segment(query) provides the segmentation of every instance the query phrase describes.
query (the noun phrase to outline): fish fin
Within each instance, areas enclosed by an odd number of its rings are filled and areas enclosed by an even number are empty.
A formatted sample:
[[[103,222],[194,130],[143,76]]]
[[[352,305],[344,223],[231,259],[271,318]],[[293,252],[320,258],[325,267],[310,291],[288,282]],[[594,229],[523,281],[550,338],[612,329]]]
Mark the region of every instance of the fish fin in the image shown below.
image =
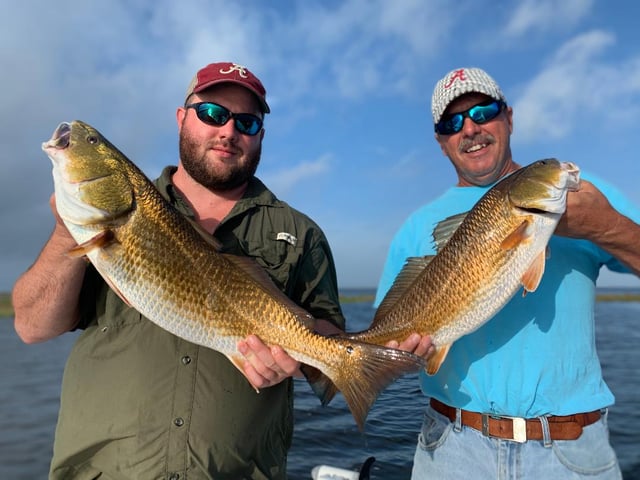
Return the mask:
[[[293,312],[300,322],[309,329],[313,329],[316,322],[314,317],[284,294],[277,286],[264,268],[259,265],[255,260],[249,257],[227,254],[221,254],[223,258],[232,263],[255,281],[258,287],[262,287],[272,297],[278,302],[284,305],[289,311]]]
[[[418,371],[425,366],[424,359],[405,351],[364,343],[348,341],[345,348],[348,353],[350,345],[354,358],[347,357],[341,366],[342,374],[332,379],[331,385],[324,385],[328,388],[337,387],[342,394],[360,430],[364,430],[364,423],[370,409],[378,396],[385,388],[402,375],[413,372]]]
[[[423,271],[435,256],[430,255],[422,257],[411,257],[407,259],[403,268],[397,276],[392,286],[387,293],[376,311],[372,325],[375,325],[377,318],[383,318],[393,307],[403,294]]]
[[[532,292],[536,290],[542,278],[545,269],[546,257],[546,251],[542,251],[534,260],[522,277],[521,282],[524,288],[523,292],[523,296],[525,296],[527,292]]]
[[[309,365],[301,364],[300,369],[304,375],[312,390],[320,400],[322,405],[324,406],[328,405],[338,391],[338,389],[328,376],[323,373],[318,369]]]
[[[435,353],[427,360],[427,364],[426,371],[428,375],[435,375],[444,361],[450,349],[451,344],[446,344],[444,345],[435,347]]]
[[[72,257],[80,257],[85,256],[94,249],[98,249],[105,248],[117,242],[114,232],[108,229],[102,231],[95,236],[71,249],[67,254]],[[109,275],[101,275],[107,284],[128,307],[134,308],[132,304],[112,281],[109,277]]]
[[[67,255],[71,257],[79,257],[86,256],[91,250],[104,248],[117,240],[112,230],[107,229],[102,231],[90,239],[74,247],[67,252]]]
[[[220,252],[222,249],[222,244],[199,224],[193,220],[185,216],[189,222],[194,229],[207,243],[213,247],[216,252]]]
[[[240,355],[236,354],[224,354],[238,370],[244,375],[244,360]],[[254,389],[256,393],[260,393],[259,389],[252,385],[251,385],[253,389]]]
[[[449,217],[439,222],[433,230],[433,238],[436,251],[439,252],[450,239],[468,214],[468,212],[464,212]]]
[[[126,305],[131,308],[135,308],[132,304],[116,286],[109,280],[105,279],[106,282],[109,286]]]
[[[501,248],[505,250],[509,250],[514,248],[521,244],[524,241],[529,238],[529,227],[531,223],[530,218],[525,218],[519,226],[503,240],[501,244]]]

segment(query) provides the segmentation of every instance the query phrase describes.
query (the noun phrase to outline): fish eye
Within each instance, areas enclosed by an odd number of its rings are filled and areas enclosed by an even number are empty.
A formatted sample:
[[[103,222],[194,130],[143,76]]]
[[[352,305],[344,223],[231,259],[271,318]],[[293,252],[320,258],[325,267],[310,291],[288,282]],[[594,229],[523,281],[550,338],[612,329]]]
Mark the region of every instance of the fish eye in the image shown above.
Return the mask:
[[[97,144],[99,140],[98,139],[96,136],[91,135],[87,137],[87,142],[92,145]]]

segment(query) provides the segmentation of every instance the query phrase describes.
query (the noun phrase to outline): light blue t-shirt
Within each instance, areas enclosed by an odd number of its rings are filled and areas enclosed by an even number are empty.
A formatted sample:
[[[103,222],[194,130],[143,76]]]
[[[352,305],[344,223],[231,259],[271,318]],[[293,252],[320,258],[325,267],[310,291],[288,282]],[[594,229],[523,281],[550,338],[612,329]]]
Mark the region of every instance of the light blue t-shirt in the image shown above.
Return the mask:
[[[616,272],[630,272],[627,268],[606,252],[589,241],[565,238],[553,235],[549,244],[550,253],[542,280],[536,291],[523,296],[520,290],[501,311],[476,331],[454,342],[445,361],[436,375],[430,377],[423,371],[419,377],[424,394],[456,407],[478,412],[529,418],[548,414],[565,415],[599,409],[613,404],[614,397],[603,379],[595,343],[594,309],[596,280],[603,265]],[[452,215],[468,211],[490,187],[453,187],[431,203],[411,214],[393,238],[378,288],[375,305],[379,305],[408,258],[434,254],[432,231],[438,222]],[[597,178],[581,173],[581,177],[590,181],[600,189],[616,209],[636,222],[640,222],[640,210],[629,202],[619,191]]]

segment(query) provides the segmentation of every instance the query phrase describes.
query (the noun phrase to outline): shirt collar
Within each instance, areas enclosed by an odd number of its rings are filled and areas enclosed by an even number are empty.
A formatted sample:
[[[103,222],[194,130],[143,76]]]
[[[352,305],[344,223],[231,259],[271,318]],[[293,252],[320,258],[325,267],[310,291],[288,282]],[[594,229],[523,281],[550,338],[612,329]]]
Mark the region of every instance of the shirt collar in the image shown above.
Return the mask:
[[[281,208],[282,204],[275,196],[264,184],[261,180],[254,176],[250,178],[247,188],[242,197],[235,205],[227,217],[228,218],[244,212],[256,206],[263,206],[267,205]],[[182,213],[191,218],[195,217],[194,213],[188,203],[179,193],[173,184],[172,177],[177,169],[177,166],[167,166],[163,170],[160,176],[155,182],[156,187],[158,188],[162,196],[177,208]]]

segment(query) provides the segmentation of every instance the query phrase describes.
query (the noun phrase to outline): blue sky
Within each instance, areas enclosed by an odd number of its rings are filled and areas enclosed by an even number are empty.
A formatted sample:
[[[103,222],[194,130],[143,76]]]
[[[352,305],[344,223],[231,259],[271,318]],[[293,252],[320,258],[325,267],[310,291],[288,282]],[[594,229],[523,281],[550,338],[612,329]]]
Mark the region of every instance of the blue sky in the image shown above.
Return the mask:
[[[635,203],[640,205],[639,174],[635,141],[640,110],[640,3],[635,1],[551,0],[393,0],[297,1],[113,0],[106,2],[31,0],[4,6],[0,22],[2,78],[0,140],[3,172],[0,182],[0,221],[4,228],[0,241],[0,291],[9,291],[18,275],[32,263],[54,226],[47,201],[53,188],[50,162],[40,148],[60,122],[80,119],[95,126],[151,177],[157,176],[164,165],[177,163],[176,107],[182,103],[185,89],[196,70],[211,61],[231,61],[248,66],[265,83],[272,112],[267,118],[262,160],[258,174],[277,195],[316,220],[332,243],[341,287],[370,287],[377,283],[391,238],[408,214],[455,182],[454,171],[433,140],[429,101],[435,82],[451,69],[463,66],[483,67],[499,82],[515,112],[512,145],[515,159],[523,165],[548,156],[570,161],[618,186]],[[640,285],[636,277],[604,273],[600,285]]]

